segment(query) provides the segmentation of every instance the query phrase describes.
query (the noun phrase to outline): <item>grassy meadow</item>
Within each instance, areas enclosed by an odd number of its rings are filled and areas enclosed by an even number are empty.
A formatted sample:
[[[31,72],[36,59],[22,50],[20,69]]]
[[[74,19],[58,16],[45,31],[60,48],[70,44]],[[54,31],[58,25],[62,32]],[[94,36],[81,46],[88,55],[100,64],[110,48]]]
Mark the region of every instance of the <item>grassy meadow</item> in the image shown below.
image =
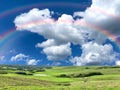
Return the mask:
[[[16,65],[0,65],[0,90],[120,90],[120,67],[116,66],[108,67],[110,66],[84,66],[82,67],[74,66],[48,67],[29,66],[24,66]]]

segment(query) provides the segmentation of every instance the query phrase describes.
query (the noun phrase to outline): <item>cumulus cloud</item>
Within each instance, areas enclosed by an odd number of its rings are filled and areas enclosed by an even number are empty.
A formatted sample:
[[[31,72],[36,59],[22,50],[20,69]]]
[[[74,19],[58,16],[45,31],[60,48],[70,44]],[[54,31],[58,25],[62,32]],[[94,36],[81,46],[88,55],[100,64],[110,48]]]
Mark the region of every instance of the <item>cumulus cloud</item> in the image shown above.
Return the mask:
[[[85,13],[83,12],[81,12],[77,11],[79,12],[74,12],[73,17],[83,17]]]
[[[44,10],[33,9],[29,11],[29,12],[16,17],[14,21],[15,24],[18,30],[27,30],[38,34],[43,36],[47,39],[54,39],[55,42],[59,44],[65,44],[69,42],[71,42],[75,44],[81,44],[85,42],[85,35],[86,31],[81,28],[79,28],[75,25],[74,24],[74,20],[72,16],[71,15],[63,14],[60,18],[59,16],[58,20],[54,21],[54,19],[50,18],[52,16],[46,17],[44,18],[44,16],[42,15],[39,17],[35,17],[37,18],[35,22],[32,18],[31,20],[31,14],[30,14],[31,12],[40,15],[41,11],[42,11]],[[42,17],[45,19],[42,19],[40,18]],[[25,19],[25,21],[22,21],[23,20]],[[27,22],[26,20],[27,18]],[[22,20],[21,19],[22,17]],[[80,29],[82,30],[79,30]]]
[[[120,66],[120,60],[118,61],[117,61],[114,63],[118,66]]]
[[[82,16],[84,21],[88,22],[86,23],[92,23],[90,24],[95,25],[103,29],[104,29],[109,32],[113,34],[118,35],[120,34],[120,29],[119,31],[120,25],[119,26],[120,22],[120,10],[119,12],[120,8],[120,1],[118,0],[113,0],[115,1],[111,0],[92,0],[92,3],[90,7],[88,8],[83,12],[79,11],[81,12],[76,12],[75,11],[74,16]]]
[[[18,54],[14,56],[11,57],[11,61],[17,62],[22,61],[23,61],[28,65],[37,65],[37,63],[41,60],[37,60],[27,55],[21,53],[19,54]]]
[[[72,16],[70,15],[64,14],[59,17],[58,20],[54,21],[54,19],[52,19],[50,15],[50,11],[48,9],[40,10],[36,9],[32,9],[27,13],[21,14],[19,17],[18,15],[14,21],[14,22],[18,30],[27,30],[40,35],[44,36],[47,40],[41,43],[39,43],[35,46],[37,47],[41,47],[43,48],[43,52],[46,54],[48,59],[53,60],[58,60],[63,59],[72,54],[71,53],[70,45],[66,45],[69,43],[78,44],[80,45],[86,42],[88,38],[88,32],[82,28],[79,27],[79,25],[74,24],[74,20]],[[38,14],[36,15],[40,17],[35,17],[38,19],[32,19],[31,13],[33,13]],[[42,15],[42,14],[44,10],[44,14],[46,14],[46,10],[48,11],[47,15]],[[55,50],[59,50],[61,52],[55,52]],[[24,19],[25,17],[25,21],[23,21]]]
[[[24,13],[19,16],[17,16],[14,22],[16,25],[18,30],[19,29],[20,30],[24,28],[22,27],[26,28],[30,28],[34,26],[34,25],[38,23],[39,20],[43,20],[42,21],[49,19],[51,17],[50,12],[48,9],[40,10],[36,8],[35,8],[31,10],[27,13]]]
[[[103,32],[110,35],[110,33],[112,33],[118,35],[120,34],[119,27],[120,29],[120,17],[119,19],[120,14],[119,10],[120,8],[120,4],[119,0],[106,0],[108,1],[102,0],[92,0],[92,2],[91,6],[87,8],[84,12],[78,11],[73,14],[74,15],[62,14],[56,21],[52,15],[50,15],[55,13],[53,12],[52,12],[48,9],[38,10],[40,9],[35,8],[26,13],[24,13],[16,17],[14,21],[17,30],[21,31],[26,30],[43,36],[46,40],[41,43],[36,44],[36,48],[37,47],[43,48],[43,52],[46,54],[48,59],[51,60],[62,60],[72,55],[70,44],[78,45],[82,46],[82,55],[78,57],[74,57],[70,60],[74,63],[78,63],[74,65],[80,65],[97,64],[105,64],[107,57],[111,62],[110,63],[111,65],[112,61],[115,61],[115,55],[112,46],[107,44],[108,45],[102,45],[106,40],[108,37],[104,34],[99,32]],[[80,17],[82,18],[73,19],[76,17]],[[105,61],[105,62],[102,63],[102,61]],[[93,47],[95,47],[95,51],[94,49]],[[107,3],[110,2],[112,3]],[[103,50],[105,49],[106,51]]]
[[[39,43],[35,46],[38,47],[44,47],[42,48],[47,47],[58,45],[57,44],[54,39],[48,39],[48,40],[41,43]]]
[[[66,58],[71,55],[71,51],[70,44],[68,44],[64,45],[54,46],[44,48],[43,51],[47,56],[48,59],[51,60],[62,60]]]
[[[113,65],[116,61],[117,59],[116,58],[118,54],[113,51],[113,48],[110,44],[100,45],[96,43],[88,42],[90,43],[87,43],[83,45],[82,46],[82,50],[83,54],[82,52],[81,56],[77,57],[79,56],[73,57],[69,60],[73,63],[73,64],[78,66],[87,65]]]
[[[39,61],[40,60],[32,59],[27,61],[27,65],[37,65],[37,64]]]
[[[18,54],[14,56],[11,57],[11,61],[18,61],[23,60],[28,58],[28,56],[24,54],[20,53],[21,54]]]

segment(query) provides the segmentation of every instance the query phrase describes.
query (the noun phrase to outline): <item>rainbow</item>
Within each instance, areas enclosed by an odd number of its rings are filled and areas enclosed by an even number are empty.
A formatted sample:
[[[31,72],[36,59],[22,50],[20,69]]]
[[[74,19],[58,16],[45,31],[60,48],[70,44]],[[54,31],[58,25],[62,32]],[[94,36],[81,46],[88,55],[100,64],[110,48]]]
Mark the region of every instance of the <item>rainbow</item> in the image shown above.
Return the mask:
[[[116,36],[116,35],[111,34],[111,33],[104,29],[97,26],[84,21],[82,21],[82,22],[78,20],[79,21],[75,21],[75,23],[73,24],[78,25],[82,27],[85,27],[87,29],[99,31],[101,33],[107,36],[108,38],[109,36],[109,40],[110,39],[119,45],[120,45],[119,41],[117,41]],[[28,26],[32,26],[33,27],[37,25],[47,24],[51,23],[49,24],[53,24],[57,22],[57,21],[49,19],[48,20],[44,20],[40,21],[42,20],[38,21],[40,20],[36,21],[27,23],[16,28],[19,30],[22,28],[24,28]],[[71,24],[71,21],[69,20],[62,20],[59,22],[64,23]]]
[[[45,3],[35,4],[24,6],[13,8],[12,8],[9,10],[4,11],[0,13],[0,20],[2,18],[6,18],[8,16],[16,13],[19,12],[26,10],[30,10],[30,9],[38,7],[36,8],[50,7],[54,7],[52,6],[56,7],[61,6],[59,7],[67,6],[67,7],[71,6],[79,8],[82,8],[80,7],[85,8],[86,6],[86,5],[75,3],[71,3],[67,4],[63,3],[59,3],[55,2],[56,3]],[[0,35],[0,47],[4,45],[7,41],[15,35],[16,35],[16,30],[14,29],[9,29],[11,30],[6,30],[8,31],[1,34]]]
[[[37,7],[41,8],[46,7],[50,7],[55,6],[53,7],[63,6],[61,7],[66,6],[71,6],[79,8],[80,7],[84,7],[85,9],[86,5],[84,5],[76,3],[71,3],[67,4],[63,3],[59,3],[55,2],[57,3],[51,3],[37,4],[29,5],[20,7],[14,8],[10,10],[5,11],[0,14],[0,18],[4,18],[8,16],[17,12],[18,12],[29,9],[36,8],[36,7],[39,8]],[[116,36],[112,34],[106,30],[103,29],[99,27],[92,25],[89,23],[83,22],[82,24],[78,22],[76,23],[84,27],[89,28],[93,30],[99,31],[99,32],[104,34],[108,37],[112,39],[119,47],[120,43],[120,42],[116,40]],[[15,35],[17,35],[16,30],[14,29],[10,29],[12,30],[9,30],[1,35],[0,36],[0,46],[4,45],[5,43],[6,42]],[[96,10],[96,9],[104,14],[114,17],[118,19],[120,19],[120,17],[117,16],[111,13],[105,12],[105,11],[98,8],[93,9],[91,10]],[[44,23],[38,22],[36,23],[38,24],[42,24]],[[31,22],[34,23],[35,25],[35,22]],[[30,24],[29,22],[28,24]]]
[[[11,38],[16,35],[17,35],[17,31],[15,29],[11,29],[13,30],[10,30],[6,32],[1,35],[0,36],[0,47],[2,47],[6,42],[10,40],[10,38]]]
[[[70,7],[83,8],[87,7],[87,5],[80,4],[76,3],[68,3],[70,4],[66,3],[68,4],[63,3],[59,3],[55,2],[56,3],[45,3],[37,4],[33,4],[25,6],[24,6],[13,8],[9,10],[4,11],[0,13],[0,18],[2,18],[6,17],[11,14],[15,14],[14,13],[26,10],[29,10],[33,8],[39,8],[43,9],[44,6],[45,8],[48,7],[54,7],[52,6],[56,7],[60,6],[58,7]]]

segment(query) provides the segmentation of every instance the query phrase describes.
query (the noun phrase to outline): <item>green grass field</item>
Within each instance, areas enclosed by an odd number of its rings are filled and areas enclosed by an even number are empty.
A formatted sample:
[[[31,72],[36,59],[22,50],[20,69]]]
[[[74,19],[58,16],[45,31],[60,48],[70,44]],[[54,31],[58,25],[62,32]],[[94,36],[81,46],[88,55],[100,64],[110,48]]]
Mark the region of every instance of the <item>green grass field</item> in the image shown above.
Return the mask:
[[[26,66],[15,66],[1,65],[0,68],[0,90],[120,90],[120,67],[111,67],[89,66],[79,67],[75,66],[57,67],[44,67]]]

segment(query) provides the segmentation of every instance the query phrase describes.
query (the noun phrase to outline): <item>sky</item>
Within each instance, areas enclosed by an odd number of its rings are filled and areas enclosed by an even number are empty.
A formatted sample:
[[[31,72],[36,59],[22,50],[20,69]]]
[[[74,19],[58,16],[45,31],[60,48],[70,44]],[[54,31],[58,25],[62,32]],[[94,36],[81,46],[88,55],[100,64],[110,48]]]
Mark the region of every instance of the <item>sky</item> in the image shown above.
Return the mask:
[[[119,50],[120,43],[120,8],[120,4],[119,0],[106,0],[108,1],[102,0],[69,0],[71,1],[65,0],[43,0],[45,1],[39,0],[1,0],[0,7],[0,64],[30,65],[47,66],[75,66],[98,65],[120,65],[120,48]]]

